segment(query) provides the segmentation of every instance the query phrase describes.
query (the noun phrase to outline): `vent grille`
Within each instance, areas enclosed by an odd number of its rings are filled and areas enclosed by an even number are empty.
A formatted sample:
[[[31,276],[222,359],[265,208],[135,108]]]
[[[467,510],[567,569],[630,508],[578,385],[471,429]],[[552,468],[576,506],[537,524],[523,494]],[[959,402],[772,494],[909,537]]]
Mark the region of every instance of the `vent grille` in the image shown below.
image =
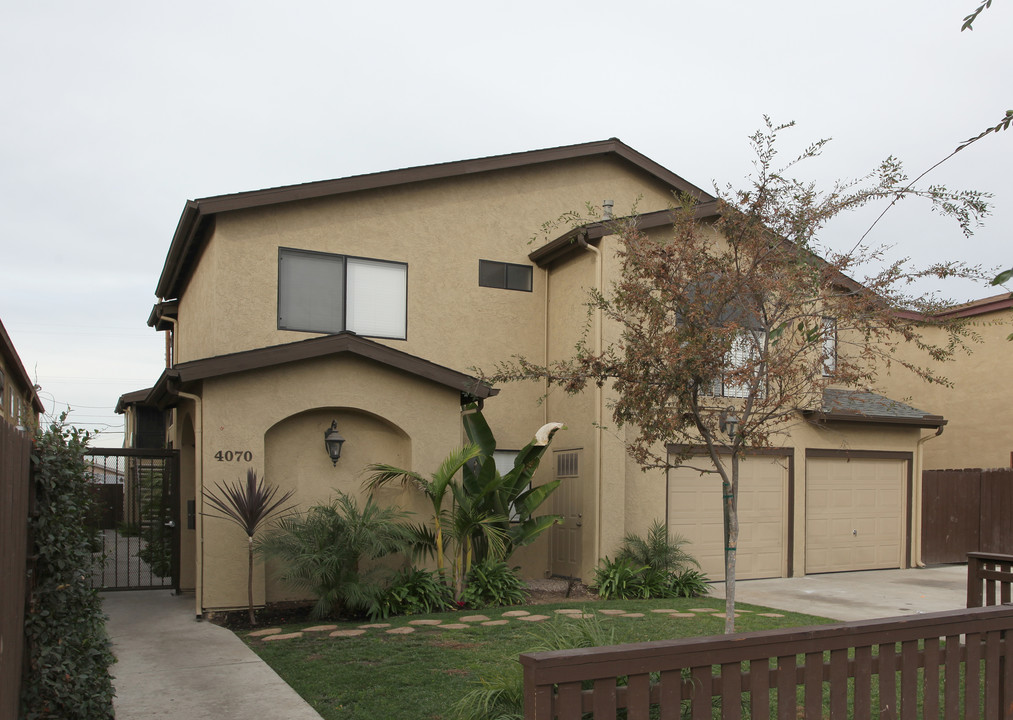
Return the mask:
[[[577,477],[579,473],[578,461],[579,453],[576,451],[561,451],[556,453],[556,478]]]

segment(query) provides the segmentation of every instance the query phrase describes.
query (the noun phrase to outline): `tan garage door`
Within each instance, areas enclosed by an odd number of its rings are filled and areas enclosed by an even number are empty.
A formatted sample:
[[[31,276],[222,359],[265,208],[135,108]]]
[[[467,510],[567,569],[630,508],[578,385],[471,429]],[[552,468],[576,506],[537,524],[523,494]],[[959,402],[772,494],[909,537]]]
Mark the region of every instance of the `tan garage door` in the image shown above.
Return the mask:
[[[787,459],[767,456],[755,456],[744,459],[740,464],[740,486],[738,508],[740,534],[737,555],[736,577],[742,579],[780,577],[786,574],[787,477]],[[700,475],[698,471],[682,467],[669,471],[668,523],[670,532],[680,534],[692,542],[686,549],[700,561],[703,571],[713,580],[724,580],[724,556],[721,478],[715,474]]]
[[[806,464],[806,573],[892,568],[902,567],[903,527],[903,503],[906,473],[906,461],[893,459],[808,458]]]

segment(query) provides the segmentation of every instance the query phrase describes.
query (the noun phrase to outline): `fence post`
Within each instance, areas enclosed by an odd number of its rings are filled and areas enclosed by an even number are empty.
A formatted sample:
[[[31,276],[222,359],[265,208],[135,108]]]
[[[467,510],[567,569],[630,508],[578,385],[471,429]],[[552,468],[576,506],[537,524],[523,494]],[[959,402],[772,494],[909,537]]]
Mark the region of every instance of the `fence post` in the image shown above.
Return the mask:
[[[966,608],[983,607],[981,569],[982,571],[982,560],[977,553],[968,553],[967,574],[967,597]]]

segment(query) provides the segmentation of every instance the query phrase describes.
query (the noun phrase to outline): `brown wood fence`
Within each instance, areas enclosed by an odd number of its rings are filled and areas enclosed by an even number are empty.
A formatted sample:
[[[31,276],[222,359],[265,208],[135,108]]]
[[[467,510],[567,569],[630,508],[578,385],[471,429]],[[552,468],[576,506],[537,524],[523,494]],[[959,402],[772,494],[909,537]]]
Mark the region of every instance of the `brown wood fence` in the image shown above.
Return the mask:
[[[0,720],[16,720],[18,713],[20,688],[23,664],[24,640],[23,629],[26,588],[27,529],[31,487],[30,476],[31,437],[0,420]]]
[[[1013,549],[1013,468],[992,469],[938,470],[924,471],[922,477],[922,561],[928,564],[964,562],[968,553],[1005,553]]]
[[[627,720],[672,719],[689,716],[695,719],[842,718],[1013,718],[1013,644],[1006,639],[1013,629],[1013,606],[998,606],[813,627],[521,655],[524,673],[525,717],[529,720],[615,718],[624,709]]]
[[[968,557],[967,608],[1009,604],[1013,601],[1013,555],[976,553],[969,553]]]

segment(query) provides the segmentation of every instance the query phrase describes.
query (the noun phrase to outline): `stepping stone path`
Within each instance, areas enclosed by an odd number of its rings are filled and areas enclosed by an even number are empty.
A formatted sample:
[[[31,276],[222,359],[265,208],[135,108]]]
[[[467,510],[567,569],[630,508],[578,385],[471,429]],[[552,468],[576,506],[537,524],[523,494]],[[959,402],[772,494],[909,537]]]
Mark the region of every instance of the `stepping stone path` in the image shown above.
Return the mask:
[[[329,637],[336,638],[357,637],[371,630],[381,630],[388,634],[403,635],[414,633],[417,628],[431,628],[435,630],[464,630],[478,625],[491,627],[509,625],[512,621],[539,622],[550,620],[552,616],[544,614],[535,614],[522,610],[510,610],[501,613],[498,619],[479,614],[460,617],[454,623],[446,623],[437,619],[421,619],[409,620],[405,626],[393,627],[391,623],[373,623],[360,625],[356,628],[338,629],[338,625],[321,625],[309,627],[297,632],[283,633],[281,628],[266,628],[250,632],[247,637],[258,638],[265,642],[291,639],[303,637],[304,633],[329,633]],[[554,611],[554,615],[567,619],[589,619],[599,614],[607,617],[640,618],[646,617],[644,612],[629,612],[623,609],[611,608],[588,612],[588,608],[563,608]],[[725,618],[726,614],[717,608],[693,608],[683,611],[672,609],[654,609],[648,612],[675,618],[691,618],[705,616]],[[756,613],[758,617],[783,618],[784,614],[771,612]],[[737,609],[735,616],[755,611]]]

